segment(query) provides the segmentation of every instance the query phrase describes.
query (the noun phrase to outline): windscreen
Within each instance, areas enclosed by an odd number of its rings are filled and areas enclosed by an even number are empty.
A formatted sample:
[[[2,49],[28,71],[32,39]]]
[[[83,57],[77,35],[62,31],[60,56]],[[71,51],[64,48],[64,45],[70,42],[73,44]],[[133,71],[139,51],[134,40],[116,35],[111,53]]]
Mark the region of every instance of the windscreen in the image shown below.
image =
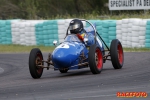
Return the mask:
[[[74,34],[70,34],[72,35],[67,35],[67,36],[64,41],[67,42],[81,42],[78,37]]]

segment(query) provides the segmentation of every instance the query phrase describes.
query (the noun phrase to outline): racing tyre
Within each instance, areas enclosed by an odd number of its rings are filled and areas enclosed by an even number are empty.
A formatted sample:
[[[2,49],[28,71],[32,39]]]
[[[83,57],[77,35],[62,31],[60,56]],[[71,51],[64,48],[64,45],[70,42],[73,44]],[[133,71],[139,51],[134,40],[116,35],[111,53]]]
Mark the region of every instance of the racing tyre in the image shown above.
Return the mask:
[[[123,65],[124,61],[124,55],[122,46],[121,42],[117,39],[113,39],[115,40],[112,40],[110,48],[110,53],[112,65],[113,65],[114,69],[121,69]]]
[[[88,60],[89,58],[89,63],[90,69],[93,74],[98,74],[102,71],[103,65],[103,57],[101,49],[98,47],[96,46],[98,45],[91,45],[89,51],[88,58],[89,56]]]
[[[68,69],[60,69],[58,70],[62,73],[67,73],[68,71]]]
[[[43,56],[40,50],[41,49],[35,48],[31,50],[29,57],[29,68],[31,76],[35,79],[37,79],[41,77],[43,72],[43,68],[36,66],[39,65],[43,65],[42,59],[43,61]]]

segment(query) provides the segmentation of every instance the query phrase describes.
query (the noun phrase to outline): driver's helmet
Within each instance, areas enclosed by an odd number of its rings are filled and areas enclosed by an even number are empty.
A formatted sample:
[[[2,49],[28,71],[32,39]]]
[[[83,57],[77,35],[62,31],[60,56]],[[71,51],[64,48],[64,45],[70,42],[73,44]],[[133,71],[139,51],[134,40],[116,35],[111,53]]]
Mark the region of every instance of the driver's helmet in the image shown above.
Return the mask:
[[[83,25],[82,21],[78,19],[75,19],[71,21],[69,27],[70,33],[73,34],[81,33],[81,32],[83,29]]]

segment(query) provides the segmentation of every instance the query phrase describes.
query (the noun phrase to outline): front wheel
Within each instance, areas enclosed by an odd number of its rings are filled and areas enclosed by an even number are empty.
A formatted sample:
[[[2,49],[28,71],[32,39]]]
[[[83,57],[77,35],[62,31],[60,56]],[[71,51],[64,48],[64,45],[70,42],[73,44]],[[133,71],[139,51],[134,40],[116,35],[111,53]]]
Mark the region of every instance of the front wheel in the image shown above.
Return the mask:
[[[98,45],[91,45],[89,51],[88,58],[89,56],[88,60],[89,58],[89,63],[90,69],[93,74],[98,74],[102,71],[103,65],[103,57],[101,49],[98,47],[96,46]]]
[[[118,39],[113,39],[115,40],[112,40],[110,48],[110,52],[112,64],[115,69],[121,69],[123,65],[124,61],[124,56],[123,49],[121,43]]]
[[[43,56],[40,50],[41,49],[35,48],[31,50],[29,57],[29,68],[31,76],[36,79],[41,77],[43,72],[43,68],[41,67],[39,67],[43,65],[42,59],[43,61]]]

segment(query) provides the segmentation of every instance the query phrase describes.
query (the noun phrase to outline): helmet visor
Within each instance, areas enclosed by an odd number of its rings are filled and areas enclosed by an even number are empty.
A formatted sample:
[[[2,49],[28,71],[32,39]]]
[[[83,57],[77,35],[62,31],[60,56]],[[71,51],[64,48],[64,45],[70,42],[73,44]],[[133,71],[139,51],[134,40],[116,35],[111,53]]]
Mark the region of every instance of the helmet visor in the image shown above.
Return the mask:
[[[69,30],[74,30],[80,27],[80,24],[77,24],[69,26]]]

